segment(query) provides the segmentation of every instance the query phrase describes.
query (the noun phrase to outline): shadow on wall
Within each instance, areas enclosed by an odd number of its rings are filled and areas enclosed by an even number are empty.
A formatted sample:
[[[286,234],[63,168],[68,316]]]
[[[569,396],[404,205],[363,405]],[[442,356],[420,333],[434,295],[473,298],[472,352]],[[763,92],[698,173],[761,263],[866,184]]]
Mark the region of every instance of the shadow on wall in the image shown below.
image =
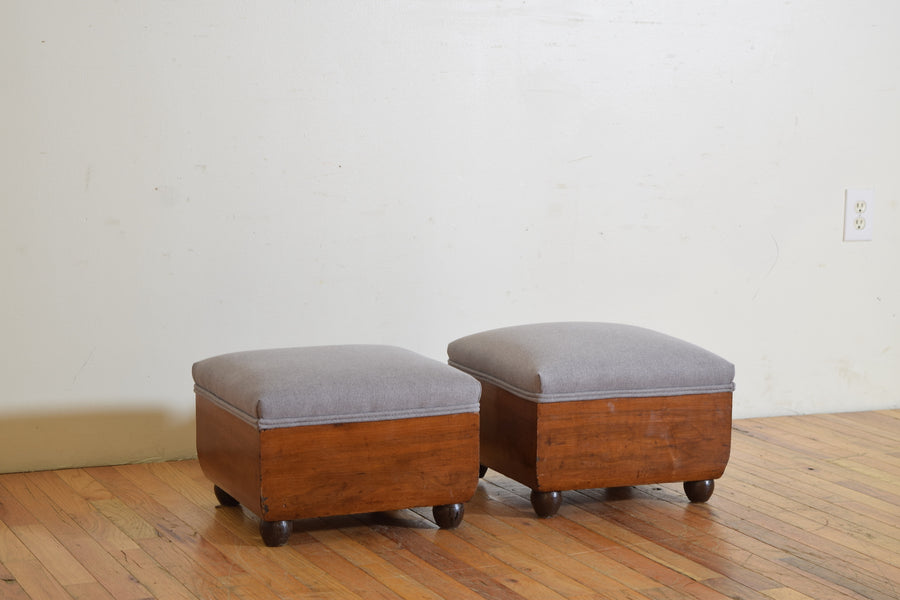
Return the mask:
[[[0,414],[0,473],[173,460],[196,457],[194,418],[175,420],[170,414],[155,410],[107,411],[7,416]]]

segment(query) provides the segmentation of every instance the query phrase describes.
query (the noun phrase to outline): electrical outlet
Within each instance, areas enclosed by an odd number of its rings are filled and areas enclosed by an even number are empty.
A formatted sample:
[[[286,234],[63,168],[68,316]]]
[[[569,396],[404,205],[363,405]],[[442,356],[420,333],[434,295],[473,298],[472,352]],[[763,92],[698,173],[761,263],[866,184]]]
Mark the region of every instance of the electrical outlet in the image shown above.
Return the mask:
[[[873,237],[873,208],[874,190],[847,189],[845,197],[844,241],[871,241]]]

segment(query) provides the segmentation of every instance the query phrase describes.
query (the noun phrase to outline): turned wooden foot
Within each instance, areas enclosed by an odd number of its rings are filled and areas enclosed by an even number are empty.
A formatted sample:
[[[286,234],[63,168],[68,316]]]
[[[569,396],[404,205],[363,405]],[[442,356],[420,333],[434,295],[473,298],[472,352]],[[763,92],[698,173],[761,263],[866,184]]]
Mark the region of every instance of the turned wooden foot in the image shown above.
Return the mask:
[[[273,547],[283,546],[287,542],[291,535],[293,530],[293,522],[288,520],[276,521],[271,521],[261,520],[259,528],[263,540],[266,546]]]
[[[711,496],[714,490],[714,480],[708,479],[709,480],[691,481],[687,481],[683,483],[684,490],[689,500],[694,503],[699,503],[706,502]]]
[[[221,506],[232,507],[239,506],[239,502],[233,497],[218,486],[214,485],[214,491],[215,495]]]
[[[562,498],[562,493],[558,491],[544,492],[532,490],[531,495],[531,503],[536,514],[542,518],[547,518],[556,514],[561,504]]]
[[[460,525],[464,516],[464,504],[460,503],[433,506],[433,514],[436,524],[442,529],[454,529]]]
[[[479,468],[479,478],[483,478],[486,473],[488,469],[488,467],[480,463]]]

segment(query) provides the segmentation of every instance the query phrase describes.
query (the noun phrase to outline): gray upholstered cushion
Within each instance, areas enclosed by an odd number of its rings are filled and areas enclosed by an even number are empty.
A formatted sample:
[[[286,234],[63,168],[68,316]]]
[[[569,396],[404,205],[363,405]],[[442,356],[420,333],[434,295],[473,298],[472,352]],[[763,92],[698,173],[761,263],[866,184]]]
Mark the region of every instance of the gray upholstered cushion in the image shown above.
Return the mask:
[[[247,351],[216,356],[195,363],[192,370],[196,391],[239,417],[264,429],[305,425],[384,420],[479,411],[480,383],[473,378],[440,362],[401,348],[375,345],[342,345]]]
[[[449,364],[521,397],[538,402],[681,395],[730,391],[734,389],[734,365],[709,351],[676,338],[650,330],[629,325],[585,322],[564,322],[514,326],[477,333],[451,342],[448,347]]]

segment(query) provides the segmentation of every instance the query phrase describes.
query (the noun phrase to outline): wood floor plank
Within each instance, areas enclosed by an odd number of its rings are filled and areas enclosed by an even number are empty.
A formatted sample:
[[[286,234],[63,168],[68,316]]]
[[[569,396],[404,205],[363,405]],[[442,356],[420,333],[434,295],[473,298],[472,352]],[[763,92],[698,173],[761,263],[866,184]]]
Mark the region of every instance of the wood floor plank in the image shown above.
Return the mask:
[[[610,548],[604,551],[607,556],[632,568],[641,572],[656,581],[656,586],[663,584],[669,588],[680,590],[692,590],[691,595],[696,597],[725,598],[721,593],[712,593],[706,582],[722,577],[701,562],[701,550],[690,556],[686,554],[680,555],[679,550],[684,550],[675,543],[667,543],[665,537],[659,537],[651,544],[640,544],[623,547]],[[736,575],[726,569],[725,573],[732,578]],[[648,587],[641,587],[641,592],[648,593]],[[621,523],[626,524],[629,519],[620,519]],[[673,557],[681,555],[679,559],[673,561]],[[754,574],[756,580],[762,577]],[[607,521],[609,515],[602,518]],[[572,500],[578,502],[577,497]],[[704,585],[693,585],[697,583]]]
[[[711,530],[707,545],[719,558],[729,561],[741,569],[763,575],[770,580],[777,581],[782,586],[786,585],[817,598],[829,598],[835,596],[835,592],[827,583],[799,569],[794,569],[784,563],[784,559],[793,556],[789,549],[776,547],[768,544],[742,532],[746,525],[744,521],[735,521],[735,528],[724,527]],[[722,572],[730,574],[733,568],[726,564],[721,567]],[[768,593],[768,588],[756,586],[760,592]],[[661,505],[655,504],[654,509],[659,510]],[[697,550],[698,555],[703,555],[703,550]],[[733,579],[740,580],[740,578],[732,575]]]
[[[820,438],[836,439],[841,440],[842,444],[858,453],[860,449],[868,449],[876,453],[882,453],[886,446],[895,441],[900,429],[900,421],[876,417],[872,419],[868,413],[838,413],[834,414],[821,414],[805,415],[803,419],[809,430],[815,431]]]
[[[394,560],[387,560],[384,554],[380,554],[371,548],[338,529],[313,531],[311,535],[325,546],[347,558],[350,562],[380,582],[401,598],[440,598],[440,595],[429,589],[425,588],[409,577],[404,569],[410,561],[405,557]]]
[[[60,584],[52,577],[44,566],[35,560],[27,560],[23,561],[14,561],[9,564],[10,570],[14,574],[16,587],[10,587],[9,591],[11,595],[24,592],[26,597],[32,600],[70,600],[70,596]]]
[[[593,562],[592,557],[605,558],[598,552],[586,551],[582,554],[571,555],[559,550],[555,550],[553,545],[529,534],[528,538],[520,538],[523,543],[518,547],[531,549],[528,553],[533,559],[543,561],[546,566],[551,568],[560,574],[571,578],[580,585],[585,586],[592,590],[610,594],[618,590],[627,589],[627,585],[600,570],[591,568],[591,564],[608,564],[603,559]]]
[[[7,525],[0,520],[0,571],[3,575],[3,585],[0,589],[8,593],[10,597],[23,596],[35,599],[40,598],[68,600],[68,595],[49,570],[42,564],[40,559],[29,548]]]
[[[37,482],[46,477],[47,473],[30,473],[28,474],[14,474],[3,476],[3,485],[13,498],[27,508],[109,593],[119,600],[143,600],[152,596],[144,585],[138,582],[126,568],[86,531],[73,522],[51,499],[42,492]]]
[[[404,510],[387,513],[374,513],[356,516],[341,527],[340,531],[414,578],[427,585],[430,590],[442,596],[475,598],[481,596],[472,589],[471,582],[476,589],[498,591],[499,587],[493,587],[473,576],[478,571],[437,545],[427,543],[415,531],[429,531],[438,536],[447,533],[438,531],[432,520],[414,511]]]
[[[713,575],[701,578],[691,577],[699,582],[709,579],[720,579],[723,575],[750,589],[760,591],[775,588],[779,585],[765,573],[745,568],[741,562],[750,557],[738,548],[735,556],[726,552],[733,549],[721,543],[712,536],[707,534],[698,535],[694,533],[686,535],[673,524],[667,521],[662,513],[649,511],[641,511],[638,502],[631,502],[624,506],[619,502],[616,508],[616,514],[608,514],[607,518],[619,523],[652,539],[659,545],[691,562],[701,566]]]
[[[653,597],[650,592],[657,589],[661,586],[677,589],[684,589],[697,580],[657,560],[652,553],[641,547],[642,542],[636,541],[610,545],[604,543],[600,552],[607,557],[655,582],[652,588],[642,586],[636,590]],[[593,508],[589,507],[578,512],[572,511],[572,518],[577,520],[578,524],[593,534],[605,537],[610,533],[609,524],[604,518],[592,513]],[[582,495],[570,495],[567,500],[580,509],[586,501],[591,503],[590,499],[582,500]],[[612,534],[618,536],[617,531]],[[571,511],[567,510],[566,515]]]
[[[556,517],[539,520],[531,510],[528,487],[490,470],[467,505],[464,523],[456,530],[438,530],[429,508],[295,521],[295,535],[280,549],[263,546],[256,517],[244,509],[220,507],[196,460],[0,475],[0,596],[5,600],[236,599],[274,600],[284,598],[391,600],[413,598],[605,600],[900,600],[900,420],[900,410],[738,420],[733,425],[731,460],[710,501],[702,505],[689,504],[678,482],[607,490],[569,490]]]
[[[887,514],[899,514],[900,504],[871,495],[866,491],[866,486],[848,484],[849,472],[845,469],[807,454],[798,455],[785,451],[783,447],[769,442],[755,435],[743,438],[741,443],[749,449],[743,453],[735,453],[731,466],[747,463],[757,466],[757,476],[763,481],[775,474],[782,474],[788,477],[793,486],[803,486],[809,490],[820,490],[811,492],[810,497],[822,497],[834,502],[852,499],[866,506]],[[827,496],[820,488],[828,485]]]
[[[659,587],[660,582],[650,577],[640,570],[631,567],[610,557],[606,551],[614,549],[621,554],[633,553],[635,557],[642,556],[632,550],[608,539],[580,523],[582,511],[574,506],[569,505],[562,508],[561,515],[566,518],[547,520],[547,525],[573,539],[581,540],[587,547],[591,547],[595,550],[586,555],[582,554],[574,555],[580,562],[584,562],[601,573],[605,573],[628,588],[637,591],[651,590]]]
[[[34,556],[63,587],[81,584],[96,583],[95,579],[59,542],[42,524],[16,526],[12,529],[15,534]]]
[[[315,562],[311,561],[301,549],[319,546],[320,542],[309,533],[298,535],[288,545],[295,551],[287,553],[283,552],[276,548],[266,548],[265,551],[278,566],[297,577],[315,594],[327,597],[359,598],[359,596],[352,590],[349,582],[339,578],[333,573],[319,567]],[[317,527],[314,530],[333,530],[330,526]]]
[[[743,532],[748,536],[784,550],[789,555],[778,560],[796,566],[800,563],[791,562],[792,558],[800,557],[810,564],[829,563],[834,570],[853,570],[848,564],[857,558],[851,550],[831,545],[821,538],[803,531],[766,513],[757,511],[725,498],[725,493],[715,503],[725,513],[730,513],[735,520],[733,526]],[[801,569],[811,575],[818,575],[817,573]]]
[[[245,572],[212,545],[176,517],[154,502],[112,468],[92,470],[104,483],[88,475],[94,482],[93,489],[101,488],[105,490],[104,484],[114,491],[117,499],[130,508],[143,525],[135,530],[139,534],[135,538],[141,548],[163,568],[184,585],[195,597],[213,600],[234,598],[233,590],[222,583],[223,578],[230,576],[239,576]],[[111,500],[105,499],[92,502],[102,513],[105,509],[104,505]],[[133,529],[133,519],[130,517],[121,521],[126,529]],[[153,535],[149,535],[145,530],[146,525],[153,528]]]
[[[523,600],[522,596],[514,592],[493,578],[485,576],[482,571],[461,559],[455,554],[439,545],[416,533],[415,529],[400,527],[386,527],[378,530],[383,536],[409,551],[435,569],[445,574],[461,585],[475,593],[474,597],[486,597],[502,598],[506,600]],[[433,537],[444,536],[445,532],[435,532]]]
[[[7,600],[30,600],[30,596],[26,592],[21,586],[21,584],[10,575],[0,578],[0,598]]]
[[[87,533],[112,556],[138,548],[137,543],[71,488],[60,478],[58,472],[47,471],[33,474],[30,478],[47,498],[50,498],[55,511],[76,527]]]
[[[765,424],[766,428],[774,429],[783,435],[789,433],[795,443],[808,450],[828,459],[842,458],[873,451],[879,453],[883,451],[885,438],[880,435],[861,435],[853,431],[848,431],[846,427],[824,427],[817,415],[806,415],[799,418],[781,418]]]
[[[875,457],[868,455],[862,455],[832,461],[837,466],[850,470],[864,477],[868,480],[878,480],[884,489],[900,493],[900,457],[891,462],[892,457]]]
[[[499,487],[491,492],[492,496],[504,500],[492,504],[488,513],[497,521],[530,538],[520,547],[530,549],[531,556],[542,560],[559,572],[568,574],[581,584],[608,595],[613,595],[623,590],[654,586],[653,582],[637,573],[610,560],[595,548],[552,526],[554,520],[533,519],[530,503],[506,490]],[[486,481],[485,485],[495,485]]]
[[[775,600],[816,600],[816,598],[811,597],[790,588],[784,587],[766,591],[766,595]]]
[[[892,531],[898,530],[896,525],[900,520],[900,507],[880,501],[875,501],[866,495],[818,478],[808,477],[801,477],[758,461],[749,461],[743,458],[734,459],[735,467],[741,470],[744,481],[760,489],[774,491],[786,499],[806,506],[821,519],[827,519],[829,515],[838,515],[864,529],[881,530],[886,526]]]
[[[469,520],[472,526],[460,534],[474,540],[476,535],[482,538],[488,535],[502,543],[491,550],[492,555],[509,565],[526,572],[534,579],[566,598],[573,598],[591,593],[591,588],[578,580],[580,574],[573,571],[559,571],[556,566],[558,556],[551,547],[518,531],[518,530],[488,514],[477,514],[471,516]]]
[[[498,546],[499,542],[481,544],[473,540],[467,540],[455,534],[442,536],[438,531],[418,529],[415,533],[475,569],[486,577],[491,593],[487,597],[508,600],[519,600],[525,598],[543,598],[558,600],[562,597],[521,571],[492,555],[490,549]]]
[[[585,511],[573,519],[589,525],[595,534],[600,534],[600,544],[606,548],[607,553],[615,552],[618,561],[625,563],[627,557],[631,564],[642,564],[647,574],[650,563],[656,567],[652,569],[653,578],[671,587],[680,589],[689,587],[691,582],[715,577],[716,573],[690,559],[686,559],[656,543],[647,543],[647,539],[636,532],[620,526],[613,521],[605,518],[593,519],[591,513],[596,511],[602,514],[606,511],[604,502],[595,502],[589,491],[582,490],[577,492],[566,492],[565,499],[561,514],[565,514],[570,506],[577,505]],[[524,502],[524,497],[528,493],[527,488],[509,480],[498,480],[506,489],[517,490],[520,501]],[[551,519],[548,523],[556,522]]]
[[[763,488],[758,487],[739,481],[734,481],[727,492],[736,500],[745,500],[751,497],[762,508],[771,514],[778,515],[779,520],[817,536],[830,543],[834,547],[845,548],[854,552],[859,559],[855,564],[864,568],[873,558],[889,566],[900,553],[900,529],[892,525],[882,524],[874,520],[867,520],[864,515],[852,515],[836,506],[824,513],[817,509],[806,504]],[[896,575],[900,576],[900,568],[896,568]]]
[[[138,543],[142,540],[155,538],[158,534],[155,528],[119,499],[114,498],[106,500],[96,500],[91,502],[92,507],[100,514],[127,536]]]
[[[264,548],[258,534],[247,527],[247,521],[253,519],[240,510],[218,510],[196,505],[147,469],[137,469],[126,467],[113,467],[115,471],[148,494],[154,501],[164,507],[199,532],[246,572],[256,575],[261,585],[278,594],[312,593],[312,589],[304,581],[309,579],[309,573],[289,573],[272,562],[269,549]]]
[[[56,475],[62,480],[80,497],[89,502],[115,499],[115,495],[105,488],[83,469],[74,468],[56,471]]]
[[[124,504],[129,507],[154,529],[155,536],[141,537],[139,544],[146,549],[152,548],[155,540],[164,540],[169,545],[163,548],[171,558],[158,557],[166,564],[176,564],[190,560],[213,578],[234,574],[244,571],[213,543],[176,515],[157,503],[142,489],[126,478],[114,468],[95,468],[90,471],[91,477],[111,492]]]
[[[349,591],[364,600],[397,600],[401,597],[389,589],[380,580],[356,565],[339,553],[334,551],[323,544],[317,542],[296,544],[291,547],[321,570],[332,575],[346,586]]]
[[[0,525],[7,526],[34,558],[41,563],[62,586],[94,582],[94,578],[84,568],[35,517],[10,494],[4,494],[3,500],[0,504]],[[0,566],[4,562],[0,555]],[[4,549],[0,545],[0,553]],[[0,568],[0,576],[4,573]],[[8,543],[15,541],[9,539]]]
[[[734,528],[710,521],[716,516],[714,507],[718,499],[714,498],[708,505],[690,505],[684,509],[678,502],[682,499],[680,494],[671,494],[676,500],[665,502],[657,501],[665,498],[647,496],[646,503],[630,503],[632,512],[642,513],[641,506],[648,513],[645,519],[663,526],[669,521],[652,516],[656,513],[679,515],[692,528],[705,532],[705,539],[696,535],[689,538],[693,543],[698,544],[715,553],[716,557],[780,583],[801,590],[814,597],[824,598],[835,595],[833,590],[815,577],[786,565],[780,561],[792,555],[784,549],[769,545]],[[728,488],[733,482],[728,477],[719,488]],[[722,572],[727,574],[731,567],[723,565]],[[722,519],[724,523],[734,523],[732,519]],[[767,594],[769,589],[760,589]]]
[[[761,489],[775,490],[785,498],[805,504],[815,511],[823,518],[835,513],[842,515],[848,520],[856,522],[860,527],[877,530],[885,525],[892,528],[900,519],[900,508],[882,500],[866,495],[863,491],[851,489],[820,474],[786,472],[761,463],[750,463],[737,458],[734,464],[746,474],[745,481]],[[875,528],[865,523],[877,523]]]
[[[231,597],[229,589],[221,583],[227,577],[239,577],[246,574],[240,568],[236,568],[233,574],[216,576],[210,573],[206,566],[199,563],[203,560],[198,557],[197,562],[192,562],[190,556],[177,547],[177,543],[162,536],[151,539],[142,540],[140,544],[142,550],[156,561],[162,569],[166,571],[177,580],[183,583],[186,589],[195,596],[207,600],[227,600]]]
[[[128,569],[136,579],[142,582],[148,589],[154,598],[165,598],[175,600],[196,600],[195,596],[189,591],[184,583],[177,580],[171,573],[161,566],[146,552],[141,547],[130,549],[122,552],[123,559]]]
[[[66,590],[73,600],[116,600],[103,586],[96,582],[87,584],[77,584],[66,587]]]

